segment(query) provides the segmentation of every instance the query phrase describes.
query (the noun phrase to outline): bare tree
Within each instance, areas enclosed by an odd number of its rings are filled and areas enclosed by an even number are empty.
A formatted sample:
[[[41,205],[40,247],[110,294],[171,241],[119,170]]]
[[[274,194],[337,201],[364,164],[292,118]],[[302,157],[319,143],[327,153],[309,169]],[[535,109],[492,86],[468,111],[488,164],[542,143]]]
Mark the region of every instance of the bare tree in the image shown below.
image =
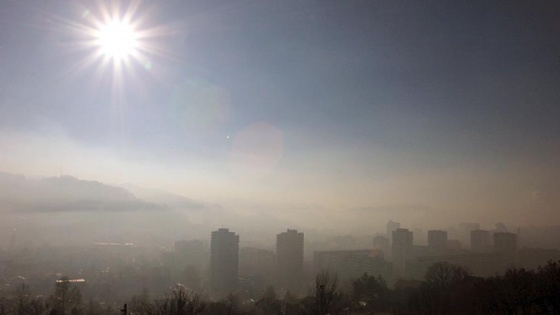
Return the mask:
[[[149,300],[149,295],[148,291],[145,287],[141,294],[132,296],[132,300],[130,304],[130,309],[131,313],[141,315],[151,315],[155,314],[155,307]]]
[[[14,291],[14,301],[13,305],[14,313],[18,315],[24,315],[28,313],[28,310],[31,299],[32,299],[31,294],[29,287],[26,283],[21,283],[23,284],[18,285]]]
[[[543,312],[548,312],[552,314],[560,314],[560,262],[549,261],[544,267],[539,267],[538,271],[538,275],[536,283],[536,290],[540,300],[541,307],[543,308]]]
[[[414,305],[414,309],[425,314],[449,314],[453,305],[457,303],[457,293],[460,287],[470,275],[463,267],[446,262],[439,262],[430,266],[427,271],[425,276],[425,280],[416,295],[411,301]]]
[[[271,315],[276,315],[281,314],[281,302],[277,298],[276,292],[272,286],[269,286],[265,291],[261,299],[257,301],[256,305],[264,314]]]
[[[446,262],[438,262],[429,267],[426,273],[425,278],[425,282],[430,286],[436,289],[443,290],[449,289],[465,280],[469,275],[469,274],[463,267]]]
[[[176,284],[172,289],[170,295],[168,292],[165,297],[154,300],[155,308],[155,314],[160,315],[193,315],[200,314],[204,309],[206,305],[202,300],[199,295],[187,289],[182,284]]]
[[[42,297],[35,297],[33,296],[29,287],[26,283],[22,283],[16,287],[16,288],[13,292],[13,297],[10,304],[11,314],[22,315],[40,315],[45,313],[47,309],[46,303]]]
[[[342,309],[341,303],[343,295],[338,288],[338,280],[336,276],[332,276],[328,271],[324,271],[319,274],[316,277],[315,285],[310,295],[305,298],[302,302],[302,313],[310,315],[328,315],[326,314],[334,315],[340,313]]]
[[[499,300],[503,305],[505,309],[514,314],[532,314],[532,310],[535,299],[534,280],[535,277],[533,271],[528,271],[522,268],[518,269],[513,268],[507,270],[501,279],[502,284],[501,293],[502,293]]]
[[[352,286],[352,299],[354,303],[354,309],[365,310],[371,313],[388,307],[389,302],[388,300],[389,290],[387,287],[386,283],[381,276],[375,277],[364,273],[361,277],[353,281]]]

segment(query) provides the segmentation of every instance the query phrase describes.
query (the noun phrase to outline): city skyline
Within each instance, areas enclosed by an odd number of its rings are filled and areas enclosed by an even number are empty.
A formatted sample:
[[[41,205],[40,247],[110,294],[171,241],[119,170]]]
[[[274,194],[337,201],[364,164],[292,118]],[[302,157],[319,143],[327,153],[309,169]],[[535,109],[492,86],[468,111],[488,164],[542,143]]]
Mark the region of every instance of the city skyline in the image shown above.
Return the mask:
[[[480,308],[495,309],[496,298],[481,304],[488,296],[487,289],[499,294],[513,291],[522,298],[527,286],[519,283],[519,274],[531,282],[536,289],[534,296],[548,297],[545,290],[556,280],[549,278],[557,272],[560,250],[529,247],[518,248],[518,234],[505,232],[509,227],[498,223],[494,231],[484,231],[493,234],[493,244],[482,251],[475,250],[476,245],[471,243],[471,248],[457,248],[455,243],[443,248],[438,243],[418,246],[412,240],[416,233],[401,227],[393,231],[393,258],[388,258],[371,242],[376,236],[371,236],[367,248],[351,249],[343,241],[331,249],[314,249],[312,260],[306,259],[300,279],[308,292],[289,289],[282,284],[282,270],[276,268],[275,254],[280,258],[285,249],[303,246],[303,233],[292,229],[279,233],[279,245],[276,252],[256,247],[239,247],[240,236],[227,228],[221,228],[211,233],[210,249],[205,248],[206,241],[180,239],[175,241],[173,251],[168,248],[139,246],[128,243],[100,243],[78,246],[22,247],[17,245],[5,251],[0,248],[0,272],[4,289],[0,291],[4,309],[37,309],[44,313],[50,309],[67,310],[87,306],[81,298],[82,293],[89,301],[89,308],[107,315],[115,306],[128,305],[133,312],[144,312],[167,305],[168,301],[192,301],[200,305],[202,314],[216,314],[217,309],[229,306],[249,314],[254,310],[271,311],[289,304],[297,308],[305,307],[307,300],[322,287],[324,276],[335,280],[335,289],[354,300],[361,296],[375,298],[378,302],[373,306],[392,309],[396,306],[409,310],[405,314],[419,313],[416,306],[406,306],[415,301],[417,293],[427,293],[426,286],[434,287],[452,275],[457,283],[444,289],[465,289],[475,283],[477,289],[468,294],[450,295],[451,306],[466,299],[473,302],[472,309],[484,313]],[[481,234],[477,223],[459,224],[472,236]],[[351,314],[367,307],[368,303],[352,303],[348,300]],[[15,294],[22,291],[31,293],[28,298],[13,304]],[[547,302],[529,302],[531,308],[542,309]],[[505,308],[517,305],[517,299],[502,301]],[[439,239],[444,235],[441,230],[430,230],[433,238]],[[380,290],[382,294],[364,293],[365,288]],[[512,286],[493,286],[498,281]],[[393,296],[406,298],[390,302]],[[295,251],[287,256],[302,256]],[[390,221],[388,226],[395,226],[398,222]],[[54,267],[61,273],[51,273]],[[431,294],[425,302],[433,299]]]

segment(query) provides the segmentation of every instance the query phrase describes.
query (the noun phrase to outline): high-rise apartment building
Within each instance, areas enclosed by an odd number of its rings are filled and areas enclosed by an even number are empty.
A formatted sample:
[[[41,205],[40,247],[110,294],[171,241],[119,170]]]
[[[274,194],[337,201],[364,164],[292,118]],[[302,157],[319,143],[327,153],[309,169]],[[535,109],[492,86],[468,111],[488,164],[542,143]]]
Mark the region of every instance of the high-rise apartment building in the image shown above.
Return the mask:
[[[360,277],[365,273],[376,276],[381,275],[387,281],[392,280],[392,273],[391,263],[385,260],[378,250],[365,249],[363,250],[347,250],[317,251],[314,252],[314,271],[316,274],[326,270],[337,275],[338,279],[345,281],[348,280],[354,280]]]
[[[394,279],[403,278],[406,274],[406,260],[411,258],[412,251],[413,237],[413,233],[407,229],[399,228],[392,232],[392,253],[393,267]]]
[[[304,238],[304,233],[299,232],[296,230],[288,229],[287,232],[284,232],[277,235],[276,249],[277,253],[277,271],[278,283],[281,287],[293,292],[298,292],[301,290],[303,273],[303,260]]]
[[[216,293],[227,293],[233,291],[237,288],[238,280],[239,252],[239,236],[225,228],[221,228],[211,233],[211,249],[210,268],[211,284],[212,290]]]

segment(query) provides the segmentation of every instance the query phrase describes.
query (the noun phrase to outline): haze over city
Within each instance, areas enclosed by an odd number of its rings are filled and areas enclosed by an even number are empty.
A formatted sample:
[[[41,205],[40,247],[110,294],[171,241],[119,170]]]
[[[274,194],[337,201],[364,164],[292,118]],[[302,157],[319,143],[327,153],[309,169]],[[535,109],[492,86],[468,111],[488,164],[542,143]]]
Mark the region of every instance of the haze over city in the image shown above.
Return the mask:
[[[236,213],[258,213],[292,220],[320,216],[316,226],[350,231],[365,221],[379,228],[390,217],[422,226],[436,219],[442,227],[459,221],[502,221],[516,225],[547,225],[558,221],[558,166],[558,39],[557,6],[554,2],[530,3],[526,2],[410,3],[384,1],[255,3],[247,0],[233,3],[167,1],[163,3],[127,2],[68,3],[60,1],[21,2],[9,1],[1,3],[1,155],[0,170],[32,177],[72,176],[116,186],[126,184],[169,191],[205,203],[218,204]],[[127,56],[120,66],[96,47],[96,26],[111,17],[122,18],[129,13],[139,54]]]
[[[231,270],[228,288],[234,290],[247,284],[242,275],[266,274],[262,283],[279,285],[271,269],[243,263],[259,256],[265,266],[282,255],[279,247],[297,257],[295,274],[288,266],[280,278],[296,277],[288,284],[301,291],[314,272],[341,257],[365,260],[391,287],[399,279],[421,281],[428,263],[443,261],[466,265],[475,276],[486,277],[510,265],[532,269],[560,256],[560,123],[560,4],[555,1],[282,1],[233,0],[229,1],[7,1],[0,1],[0,276],[7,283],[28,272],[43,280],[70,271],[82,282],[80,249],[93,248],[91,279],[123,263],[139,269],[139,260],[167,275],[151,284],[156,292],[186,273],[187,262],[198,266],[196,288],[204,292],[213,285],[212,270]],[[123,290],[118,297],[99,297],[100,303],[120,303],[143,289],[137,281],[131,291]],[[48,268],[47,264],[67,254],[80,262]],[[215,265],[214,260],[241,260],[241,265]],[[212,243],[213,234],[223,238],[225,243]],[[217,247],[234,250],[235,254],[223,254]],[[42,269],[25,269],[32,261]],[[350,267],[337,270],[342,279]]]

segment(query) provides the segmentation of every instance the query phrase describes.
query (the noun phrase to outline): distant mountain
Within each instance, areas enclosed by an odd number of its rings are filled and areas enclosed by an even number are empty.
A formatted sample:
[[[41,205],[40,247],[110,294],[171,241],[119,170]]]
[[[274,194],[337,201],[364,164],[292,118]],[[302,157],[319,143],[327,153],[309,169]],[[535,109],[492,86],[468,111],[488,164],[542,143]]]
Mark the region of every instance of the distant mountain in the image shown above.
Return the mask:
[[[157,189],[150,189],[137,186],[130,184],[121,185],[128,191],[132,192],[138,197],[149,202],[164,205],[173,209],[180,210],[202,210],[206,208],[204,204],[184,196]]]
[[[0,210],[24,212],[59,212],[82,211],[107,211],[111,212],[120,211],[153,210],[162,210],[167,208],[162,205],[145,201],[138,198],[131,192],[121,187],[107,185],[100,182],[81,180],[72,176],[50,177],[38,179],[32,179],[19,175],[0,173]]]

